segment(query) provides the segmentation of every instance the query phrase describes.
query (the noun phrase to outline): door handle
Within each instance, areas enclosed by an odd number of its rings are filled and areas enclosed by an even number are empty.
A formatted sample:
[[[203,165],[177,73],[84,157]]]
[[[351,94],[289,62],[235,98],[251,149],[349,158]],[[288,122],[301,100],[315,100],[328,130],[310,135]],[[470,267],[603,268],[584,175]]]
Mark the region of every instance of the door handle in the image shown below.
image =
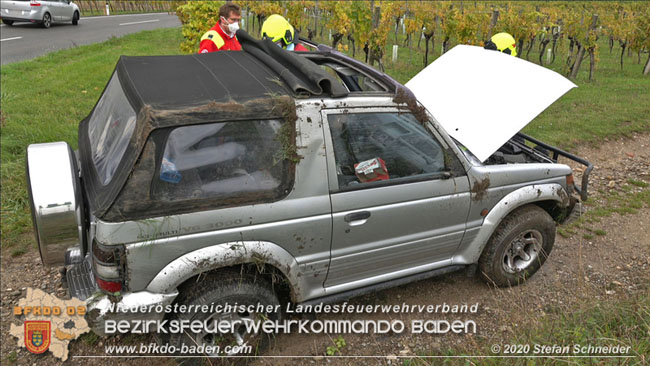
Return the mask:
[[[344,221],[346,222],[350,222],[364,220],[368,219],[371,215],[372,214],[368,211],[363,211],[359,212],[356,212],[348,214],[344,216]]]

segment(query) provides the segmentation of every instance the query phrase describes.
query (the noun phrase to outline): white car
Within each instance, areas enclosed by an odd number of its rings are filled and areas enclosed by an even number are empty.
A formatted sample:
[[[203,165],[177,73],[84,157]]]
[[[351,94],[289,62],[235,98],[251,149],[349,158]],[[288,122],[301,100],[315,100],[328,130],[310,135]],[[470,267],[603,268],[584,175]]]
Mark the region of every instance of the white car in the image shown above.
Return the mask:
[[[53,22],[70,22],[74,25],[77,25],[80,18],[80,11],[78,6],[69,0],[53,0],[49,1],[29,0],[2,0],[0,7],[0,14],[3,23],[11,26],[16,22],[27,22],[38,23],[43,27],[48,29]]]

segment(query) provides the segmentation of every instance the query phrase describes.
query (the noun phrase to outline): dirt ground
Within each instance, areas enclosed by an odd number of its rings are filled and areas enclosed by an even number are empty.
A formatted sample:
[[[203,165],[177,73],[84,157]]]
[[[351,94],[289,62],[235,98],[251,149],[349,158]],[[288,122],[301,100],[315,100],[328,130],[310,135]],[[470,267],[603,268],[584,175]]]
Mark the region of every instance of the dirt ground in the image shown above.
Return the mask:
[[[504,343],[515,338],[521,328],[534,326],[537,319],[575,310],[594,301],[626,299],[647,289],[650,276],[650,208],[645,206],[633,214],[614,214],[593,224],[593,229],[606,233],[586,239],[581,232],[567,238],[558,235],[550,258],[537,274],[523,285],[509,289],[493,289],[476,277],[468,277],[467,272],[459,272],[352,299],[351,304],[445,304],[453,305],[478,303],[478,313],[465,315],[408,313],[388,313],[357,315],[318,314],[314,318],[323,320],[352,319],[399,319],[408,324],[413,320],[441,319],[445,320],[470,319],[476,322],[477,330],[475,335],[414,335],[410,332],[369,335],[344,334],[346,346],[340,348],[340,354],[346,356],[370,356],[365,358],[324,358],[328,347],[333,347],[337,335],[315,334],[309,335],[293,334],[278,336],[266,354],[272,356],[310,356],[306,358],[261,358],[254,361],[254,365],[302,365],[321,364],[352,365],[403,364],[396,356],[407,356],[425,353],[440,354],[448,350],[467,350],[478,344]],[[24,294],[27,287],[39,288],[62,297],[64,293],[56,270],[43,268],[36,249],[15,259],[3,250],[1,271],[1,361],[3,365],[53,365],[61,363],[50,354],[35,355],[16,347],[15,339],[8,334],[10,323],[21,324],[12,314],[12,307]],[[638,134],[629,137],[605,142],[597,146],[581,146],[572,151],[594,163],[595,167],[591,176],[590,201],[602,205],[604,192],[619,190],[630,178],[650,183],[650,134]],[[69,365],[95,364],[100,365],[116,365],[126,363],[146,366],[153,362],[165,365],[175,365],[174,359],[112,358],[82,359],[73,356],[86,355],[105,356],[104,346],[111,344],[136,344],[153,342],[153,338],[146,336],[118,336],[102,339],[87,337],[71,342]],[[390,356],[377,359],[371,356]]]

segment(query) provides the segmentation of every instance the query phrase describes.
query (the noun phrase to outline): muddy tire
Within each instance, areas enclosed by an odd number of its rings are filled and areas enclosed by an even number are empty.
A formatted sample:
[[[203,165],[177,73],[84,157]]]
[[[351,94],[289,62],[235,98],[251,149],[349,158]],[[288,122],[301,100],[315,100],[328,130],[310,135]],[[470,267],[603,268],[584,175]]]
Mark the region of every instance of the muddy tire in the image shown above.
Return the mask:
[[[488,242],[479,260],[479,268],[482,275],[487,282],[502,287],[515,286],[522,283],[536,272],[542,265],[550,253],[554,244],[556,230],[555,223],[549,214],[538,206],[532,205],[527,205],[516,210],[507,216],[500,224]]]
[[[179,305],[212,306],[229,304],[248,305],[279,306],[279,302],[275,293],[271,290],[271,286],[265,280],[258,276],[233,272],[220,272],[205,276],[199,276],[198,281],[191,279],[192,283],[188,286],[182,286],[178,301]],[[178,350],[184,344],[189,346],[196,345],[206,345],[219,346],[222,352],[209,354],[201,353],[195,355],[206,355],[206,358],[183,358],[184,354],[178,353],[178,361],[184,365],[200,365],[204,364],[221,365],[234,365],[247,364],[251,359],[240,356],[253,356],[258,355],[266,349],[273,338],[273,334],[267,334],[261,331],[257,335],[245,332],[245,326],[236,327],[236,332],[227,334],[204,332],[196,334],[186,330],[183,334],[173,334],[161,339],[163,343],[175,346]],[[231,321],[238,320],[243,322],[271,320],[276,321],[281,319],[281,311],[266,313],[251,313],[245,311],[228,313],[205,313],[201,312],[180,314],[172,314],[170,320],[208,321],[211,329],[214,321]],[[230,353],[224,353],[224,348],[230,345],[231,349],[235,346],[249,345],[251,350],[247,350],[242,347]],[[224,357],[229,355],[238,357]]]

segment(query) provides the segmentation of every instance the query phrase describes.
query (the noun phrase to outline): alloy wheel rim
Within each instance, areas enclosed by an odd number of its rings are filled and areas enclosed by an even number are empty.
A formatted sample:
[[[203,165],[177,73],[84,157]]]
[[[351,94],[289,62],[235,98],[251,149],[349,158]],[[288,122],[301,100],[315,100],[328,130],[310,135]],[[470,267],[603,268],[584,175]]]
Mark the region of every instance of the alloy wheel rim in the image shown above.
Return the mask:
[[[507,273],[514,274],[520,273],[529,267],[534,261],[538,259],[540,251],[542,250],[543,236],[538,230],[531,229],[522,232],[510,242],[504,253],[502,260],[503,268]]]
[[[259,332],[247,332],[246,324],[252,324],[257,318],[258,314],[247,312],[232,312],[228,313],[216,313],[211,315],[206,321],[208,329],[198,334],[196,340],[198,345],[214,346],[219,345],[222,351],[224,346],[245,346],[251,341],[255,340]],[[229,329],[234,329],[233,333],[222,334],[214,329],[216,323],[222,323],[225,322],[229,324]],[[221,352],[218,354],[209,354],[212,356],[229,356],[239,354],[235,349],[228,352]],[[237,323],[237,325],[232,324]]]

